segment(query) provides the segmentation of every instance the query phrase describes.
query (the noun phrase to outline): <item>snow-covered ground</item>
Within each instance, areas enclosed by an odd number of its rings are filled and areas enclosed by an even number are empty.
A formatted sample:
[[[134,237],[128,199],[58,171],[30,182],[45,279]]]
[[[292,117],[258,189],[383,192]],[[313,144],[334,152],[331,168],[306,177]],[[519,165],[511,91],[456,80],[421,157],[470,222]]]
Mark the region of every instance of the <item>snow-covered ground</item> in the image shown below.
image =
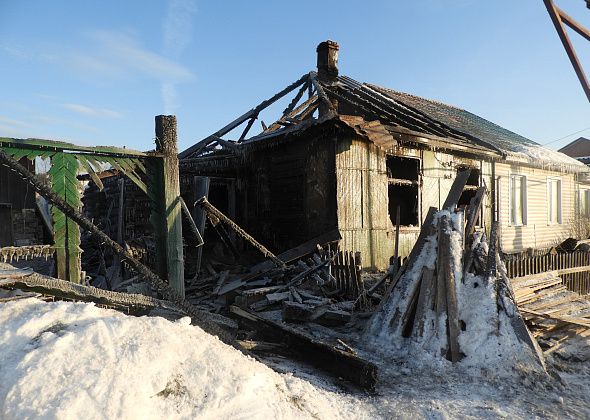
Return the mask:
[[[499,376],[494,370],[466,371],[450,366],[445,370],[422,370],[395,360],[379,360],[380,382],[375,395],[339,387],[332,380],[309,368],[276,358],[269,362],[285,373],[278,373],[189,324],[187,319],[174,322],[155,317],[131,317],[89,304],[64,302],[48,303],[32,298],[0,304],[0,419],[42,418],[79,419],[143,418],[268,419],[312,418],[316,419],[502,417],[590,418],[590,342],[580,340],[559,351],[548,364],[551,375],[525,375],[518,372]]]

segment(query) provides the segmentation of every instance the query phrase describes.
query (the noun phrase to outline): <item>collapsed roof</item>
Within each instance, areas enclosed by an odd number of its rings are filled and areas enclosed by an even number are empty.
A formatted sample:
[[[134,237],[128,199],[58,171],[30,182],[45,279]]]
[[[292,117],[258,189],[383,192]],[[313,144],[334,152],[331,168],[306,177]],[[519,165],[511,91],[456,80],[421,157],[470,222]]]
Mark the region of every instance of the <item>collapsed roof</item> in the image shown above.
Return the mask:
[[[545,148],[537,143],[465,110],[457,107],[371,84],[359,82],[351,78],[338,75],[337,60],[338,44],[332,41],[325,41],[318,46],[318,71],[310,72],[218,131],[179,154],[180,159],[193,159],[227,152],[232,155],[243,145],[299,134],[312,127],[331,122],[350,128],[388,152],[405,143],[421,144],[433,149],[462,151],[493,159],[525,164],[546,169],[570,172],[588,172],[588,168],[578,161],[562,153]],[[256,135],[248,136],[256,119],[263,110],[295,90],[295,95],[278,120],[268,126],[262,123],[262,131]],[[238,138],[230,139],[221,138],[243,124],[247,123]]]

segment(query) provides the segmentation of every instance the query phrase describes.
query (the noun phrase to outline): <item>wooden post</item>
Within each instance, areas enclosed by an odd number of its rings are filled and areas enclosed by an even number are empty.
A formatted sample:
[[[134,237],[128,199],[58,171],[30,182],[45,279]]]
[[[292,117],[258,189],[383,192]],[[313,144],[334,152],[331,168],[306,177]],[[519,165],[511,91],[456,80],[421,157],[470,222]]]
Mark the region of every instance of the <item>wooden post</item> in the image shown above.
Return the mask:
[[[393,265],[392,276],[395,276],[399,268],[399,248],[400,226],[400,205],[398,205],[396,209],[396,220],[395,243],[394,252],[392,264]]]
[[[156,151],[162,154],[161,163],[158,167],[161,190],[156,192],[159,209],[159,214],[154,217],[156,238],[156,252],[158,263],[158,269],[160,276],[167,278],[170,286],[184,298],[184,267],[181,212],[177,141],[176,116],[170,116],[160,115],[155,117]]]

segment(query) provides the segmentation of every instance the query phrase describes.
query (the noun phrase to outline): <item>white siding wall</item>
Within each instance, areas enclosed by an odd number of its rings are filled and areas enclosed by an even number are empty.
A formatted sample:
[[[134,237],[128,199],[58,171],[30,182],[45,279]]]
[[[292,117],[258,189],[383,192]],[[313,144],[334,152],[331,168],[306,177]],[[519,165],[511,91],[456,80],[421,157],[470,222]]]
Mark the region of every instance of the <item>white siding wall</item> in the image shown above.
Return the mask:
[[[499,190],[497,202],[500,226],[500,243],[502,251],[507,253],[523,251],[529,248],[547,248],[570,236],[571,222],[576,216],[577,188],[574,175],[543,170],[503,163],[495,163],[495,173]],[[362,252],[364,266],[383,269],[387,267],[394,248],[394,228],[388,213],[387,177],[385,164],[386,154],[369,141],[358,139],[339,142],[336,159],[338,225],[343,238],[342,249]],[[492,218],[491,209],[492,163],[466,159],[440,152],[400,149],[395,155],[421,158],[420,215],[423,222],[430,206],[440,208],[447,196],[456,175],[458,164],[481,169],[483,183],[487,188],[483,205],[484,227],[489,231]],[[526,224],[522,226],[511,226],[509,222],[509,178],[512,173],[526,176]],[[557,176],[561,181],[561,224],[548,223],[548,200],[547,179]],[[405,257],[410,253],[421,227],[403,227],[400,233],[400,256]]]
[[[574,175],[518,166],[514,165],[496,163],[496,175],[499,187],[499,209],[501,233],[501,247],[503,252],[517,252],[530,248],[543,248],[551,246],[570,236],[571,224],[576,215],[575,208],[577,189]],[[510,207],[509,178],[511,174],[526,176],[526,223],[522,226],[511,226],[510,221]],[[561,223],[548,223],[548,208],[549,204],[547,182],[549,178],[556,178],[561,179]]]

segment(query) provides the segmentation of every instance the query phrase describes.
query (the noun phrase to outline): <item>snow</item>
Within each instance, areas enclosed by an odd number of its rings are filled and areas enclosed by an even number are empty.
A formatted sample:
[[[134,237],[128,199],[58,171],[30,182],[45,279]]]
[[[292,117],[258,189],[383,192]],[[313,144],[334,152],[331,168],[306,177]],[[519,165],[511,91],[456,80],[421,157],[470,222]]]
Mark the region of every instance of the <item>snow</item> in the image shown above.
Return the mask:
[[[572,171],[573,172],[588,172],[588,167],[578,160],[564,154],[541,146],[536,144],[521,144],[519,145],[514,145],[514,150],[508,152],[508,156],[514,160],[519,160],[531,162],[539,165],[543,168],[547,169]]]
[[[280,374],[191,325],[188,318],[173,322],[154,317],[135,318],[84,303],[47,303],[31,298],[0,305],[0,345],[2,361],[0,367],[0,419],[57,418],[61,419],[128,418],[156,419],[169,418],[205,418],[209,419],[272,418],[290,419],[311,418],[365,418],[371,410],[349,396],[333,391],[320,389],[290,374]]]
[[[64,302],[48,303],[30,298],[0,304],[0,419],[42,418],[49,419],[165,418],[236,419],[300,419],[458,418],[561,418],[565,417],[590,418],[590,408],[586,398],[590,393],[590,342],[587,338],[574,341],[571,347],[565,346],[550,357],[550,376],[514,372],[512,376],[500,378],[487,371],[470,372],[452,365],[438,371],[426,366],[420,368],[406,360],[386,359],[361,351],[362,357],[373,358],[379,366],[380,377],[377,393],[370,395],[357,390],[344,390],[334,384],[334,380],[309,367],[279,358],[264,361],[284,373],[278,373],[182,320],[171,322],[161,318],[133,317],[89,304]]]

